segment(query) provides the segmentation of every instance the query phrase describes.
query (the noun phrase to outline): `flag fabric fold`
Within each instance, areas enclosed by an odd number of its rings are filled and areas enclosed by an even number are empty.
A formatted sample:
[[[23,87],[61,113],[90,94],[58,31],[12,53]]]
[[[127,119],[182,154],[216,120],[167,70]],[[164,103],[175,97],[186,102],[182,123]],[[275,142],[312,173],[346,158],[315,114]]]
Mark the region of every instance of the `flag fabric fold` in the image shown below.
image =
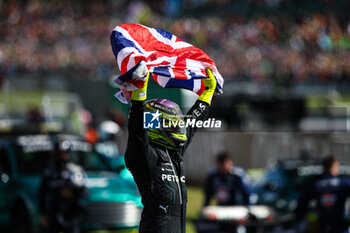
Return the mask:
[[[115,96],[122,102],[127,104],[130,100],[131,92],[143,86],[147,72],[151,73],[154,80],[161,86],[165,88],[173,87],[189,89],[199,95],[203,92],[205,88],[202,79],[207,77],[205,69],[210,67],[217,81],[217,87],[214,95],[219,95],[223,93],[222,89],[224,81],[217,69],[215,63],[200,49],[192,45],[181,40],[174,35],[163,30],[148,27],[138,24],[125,24],[115,27],[110,38],[113,52],[116,58],[121,75],[114,80],[121,90]]]

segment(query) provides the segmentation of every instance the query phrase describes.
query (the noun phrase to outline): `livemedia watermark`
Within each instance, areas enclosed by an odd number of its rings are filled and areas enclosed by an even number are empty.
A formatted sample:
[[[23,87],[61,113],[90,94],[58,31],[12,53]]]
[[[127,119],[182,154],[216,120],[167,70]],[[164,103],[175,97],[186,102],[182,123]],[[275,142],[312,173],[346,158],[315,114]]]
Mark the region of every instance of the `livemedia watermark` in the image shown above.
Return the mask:
[[[190,116],[184,116],[182,120],[178,120],[178,116],[167,116],[168,119],[161,118],[161,114],[158,110],[155,112],[144,112],[143,119],[143,128],[146,129],[157,129],[164,128],[162,129],[171,128],[184,128],[193,127],[207,129],[218,129],[222,127],[222,121],[214,118],[209,118],[205,120],[199,120],[195,119]]]

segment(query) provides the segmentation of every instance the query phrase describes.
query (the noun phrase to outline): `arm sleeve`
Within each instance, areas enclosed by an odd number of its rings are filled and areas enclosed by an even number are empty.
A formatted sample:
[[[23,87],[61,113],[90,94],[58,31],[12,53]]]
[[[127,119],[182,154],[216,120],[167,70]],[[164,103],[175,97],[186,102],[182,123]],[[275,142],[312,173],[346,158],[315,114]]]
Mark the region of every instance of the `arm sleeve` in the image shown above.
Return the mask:
[[[252,193],[251,187],[248,185],[242,177],[240,177],[241,188],[242,190],[243,203],[244,205],[248,205],[252,204],[250,202],[250,197]]]
[[[209,175],[206,180],[205,187],[204,192],[205,190],[205,195],[204,204],[202,205],[207,206],[208,206],[211,198],[213,194],[212,192],[213,190],[211,183],[212,180],[210,175]]]
[[[197,100],[190,110],[187,112],[185,120],[189,120],[193,121],[202,120],[204,121],[206,119],[209,112],[209,104],[200,100]],[[190,143],[197,129],[197,127],[188,127],[187,130],[187,141],[185,147],[186,148]]]
[[[143,127],[143,111],[144,101],[132,101],[130,107],[129,111],[128,130],[129,134],[128,138],[127,149],[125,155],[125,160],[126,164],[129,168],[135,164],[142,164],[145,159],[145,154],[148,147],[148,140],[147,131]]]

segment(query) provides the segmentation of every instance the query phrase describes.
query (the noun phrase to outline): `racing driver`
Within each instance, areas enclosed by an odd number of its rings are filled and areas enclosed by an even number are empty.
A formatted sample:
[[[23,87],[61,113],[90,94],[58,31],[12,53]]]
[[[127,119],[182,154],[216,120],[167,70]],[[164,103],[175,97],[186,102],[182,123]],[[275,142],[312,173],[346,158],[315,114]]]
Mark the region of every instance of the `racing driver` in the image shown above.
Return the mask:
[[[128,127],[129,135],[127,149],[125,156],[125,161],[128,168],[131,172],[137,185],[142,198],[142,202],[144,206],[139,229],[139,233],[185,233],[186,208],[187,196],[183,160],[184,153],[195,133],[196,127],[164,127],[149,129],[144,129],[143,120],[144,112],[153,112],[155,118],[164,119],[168,121],[177,122],[183,121],[189,119],[198,121],[206,119],[211,102],[217,83],[215,78],[210,69],[206,69],[208,77],[202,80],[206,88],[184,118],[178,105],[171,101],[164,99],[158,99],[146,101],[147,97],[147,85],[150,74],[148,73],[144,86],[132,93]]]

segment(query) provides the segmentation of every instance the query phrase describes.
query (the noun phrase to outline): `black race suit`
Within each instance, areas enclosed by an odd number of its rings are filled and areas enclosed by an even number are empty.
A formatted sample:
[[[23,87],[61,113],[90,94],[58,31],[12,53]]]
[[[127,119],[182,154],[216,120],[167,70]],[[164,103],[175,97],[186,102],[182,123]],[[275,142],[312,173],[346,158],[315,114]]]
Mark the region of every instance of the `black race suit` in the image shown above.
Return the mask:
[[[211,171],[208,176],[205,187],[205,199],[204,206],[208,206],[210,201],[211,197],[215,196],[218,205],[222,206],[239,205],[250,205],[250,200],[251,190],[247,182],[247,176],[242,168],[235,166],[231,168],[230,172],[226,174],[220,172],[218,168]]]
[[[187,196],[183,161],[183,157],[185,150],[191,141],[196,131],[195,127],[187,128],[187,141],[184,147],[178,150],[168,150],[164,147],[158,145],[150,144],[146,131],[143,127],[143,111],[144,101],[132,101],[129,114],[129,121],[128,126],[129,134],[127,150],[125,156],[126,165],[133,175],[135,181],[141,194],[144,207],[142,214],[139,231],[141,233],[185,233],[186,208]],[[186,115],[196,120],[204,120],[208,114],[209,104],[198,100]]]
[[[347,216],[346,205],[346,201],[350,194],[350,179],[340,176],[334,176],[330,174],[325,174],[306,184],[303,190],[303,192],[299,200],[298,205],[295,211],[297,217],[302,218],[308,211],[308,204],[312,199],[316,199],[319,227],[319,233],[339,233],[348,232],[348,226],[349,224],[346,220]]]

